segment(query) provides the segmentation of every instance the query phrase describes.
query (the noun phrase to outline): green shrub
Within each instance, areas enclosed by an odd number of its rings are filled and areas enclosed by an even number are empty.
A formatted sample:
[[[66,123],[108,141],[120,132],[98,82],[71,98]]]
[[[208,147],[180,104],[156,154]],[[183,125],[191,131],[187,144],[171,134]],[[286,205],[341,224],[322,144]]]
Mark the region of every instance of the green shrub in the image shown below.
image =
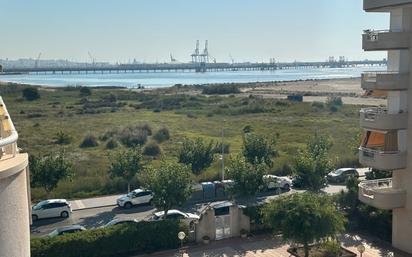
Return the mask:
[[[61,145],[66,145],[71,143],[72,139],[72,138],[69,134],[62,131],[58,131],[56,134],[55,139],[55,143]]]
[[[158,144],[154,142],[151,142],[145,146],[143,150],[143,154],[147,156],[150,156],[155,157],[160,155],[161,153],[161,149]]]
[[[324,103],[316,101],[315,100],[312,104],[311,103],[312,107],[320,109],[323,109],[324,107]]]
[[[158,130],[153,136],[154,139],[159,143],[161,143],[170,139],[170,133],[168,129],[166,128],[162,128]]]
[[[32,101],[40,98],[40,95],[37,88],[35,87],[27,87],[22,90],[22,94],[23,98],[29,101]]]
[[[342,98],[338,96],[331,96],[327,98],[326,104],[329,106],[335,105],[336,106],[342,106],[343,104]]]
[[[324,255],[322,256],[333,257],[340,256],[341,251],[341,247],[339,242],[336,240],[327,240],[320,245],[320,247],[323,251]]]
[[[116,140],[112,138],[112,139],[109,140],[106,144],[106,149],[113,149],[119,146],[118,145],[118,144]]]
[[[147,136],[151,134],[151,130],[148,130],[149,127],[139,126],[130,126],[123,129],[119,136],[119,139],[122,144],[128,147],[134,147],[140,145],[144,145],[147,141]]]
[[[138,255],[163,250],[176,248],[180,245],[177,236],[178,232],[186,229],[177,222],[169,220],[155,222],[140,222],[136,224],[131,224],[115,226],[110,228],[102,228],[54,237],[31,238],[31,257],[107,257],[111,256]]]
[[[97,139],[94,135],[90,134],[89,134],[87,135],[86,135],[79,147],[82,148],[95,147],[99,145]]]

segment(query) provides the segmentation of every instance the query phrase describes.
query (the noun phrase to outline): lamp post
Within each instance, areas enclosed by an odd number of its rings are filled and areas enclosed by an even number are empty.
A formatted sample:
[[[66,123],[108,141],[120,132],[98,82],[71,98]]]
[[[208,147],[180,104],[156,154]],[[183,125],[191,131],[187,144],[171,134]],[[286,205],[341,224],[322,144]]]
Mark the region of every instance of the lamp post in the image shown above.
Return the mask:
[[[362,257],[364,252],[366,251],[364,250],[366,250],[364,245],[362,244],[361,244],[357,246],[357,250],[359,251],[360,255],[360,257]]]
[[[222,181],[225,180],[224,162],[224,125],[226,120],[223,120],[221,135],[222,139],[221,152],[221,170],[222,168],[221,175],[222,173],[221,178]]]
[[[184,253],[183,248],[183,240],[185,239],[186,235],[183,231],[180,231],[178,234],[178,238],[181,242],[181,250],[180,248],[181,256],[183,257]]]

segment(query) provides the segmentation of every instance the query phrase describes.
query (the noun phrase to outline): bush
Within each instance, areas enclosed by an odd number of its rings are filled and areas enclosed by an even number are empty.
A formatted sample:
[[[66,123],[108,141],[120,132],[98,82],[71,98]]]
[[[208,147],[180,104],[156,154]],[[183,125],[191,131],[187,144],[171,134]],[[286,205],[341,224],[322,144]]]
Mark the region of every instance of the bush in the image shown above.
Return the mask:
[[[80,96],[84,97],[85,96],[89,96],[93,93],[92,92],[91,88],[87,87],[80,87]]]
[[[166,128],[162,128],[158,130],[153,136],[154,139],[159,143],[161,143],[170,139],[170,133],[168,129]]]
[[[316,101],[315,101],[311,104],[312,106],[312,107],[320,109],[324,108],[324,103]]]
[[[118,145],[118,144],[116,140],[114,139],[110,139],[106,144],[106,149],[113,149],[119,146]]]
[[[56,133],[55,139],[55,143],[61,145],[66,145],[71,143],[72,139],[72,137],[68,134],[62,131],[60,131]]]
[[[343,105],[342,98],[337,96],[331,96],[327,98],[326,104],[329,108],[331,112],[337,112],[342,105]]]
[[[81,148],[95,147],[99,145],[97,139],[94,135],[90,134],[88,134],[88,136],[87,134],[80,145]]]
[[[119,136],[119,140],[120,140],[122,144],[128,147],[133,147],[141,145],[144,145],[147,141],[147,136],[151,134],[151,130],[149,126],[147,125],[143,125],[145,126],[130,126],[123,129]]]
[[[232,84],[226,84],[222,85],[208,85],[203,87],[202,94],[236,94],[241,92],[237,86]]]
[[[160,155],[161,153],[161,149],[157,143],[153,142],[151,142],[144,147],[143,152],[144,155],[149,156],[155,157]]]
[[[105,257],[114,256],[137,255],[163,250],[176,248],[180,245],[177,235],[180,230],[187,231],[186,226],[182,226],[178,222],[169,220],[155,222],[140,222],[136,224],[131,224],[115,226],[108,228],[101,228],[55,237],[31,238],[31,257]]]
[[[22,94],[23,98],[29,101],[32,101],[40,98],[40,95],[37,88],[33,87],[28,87],[23,89]]]
[[[338,96],[331,96],[327,98],[326,104],[329,106],[335,105],[336,106],[341,106],[343,105],[342,98]]]

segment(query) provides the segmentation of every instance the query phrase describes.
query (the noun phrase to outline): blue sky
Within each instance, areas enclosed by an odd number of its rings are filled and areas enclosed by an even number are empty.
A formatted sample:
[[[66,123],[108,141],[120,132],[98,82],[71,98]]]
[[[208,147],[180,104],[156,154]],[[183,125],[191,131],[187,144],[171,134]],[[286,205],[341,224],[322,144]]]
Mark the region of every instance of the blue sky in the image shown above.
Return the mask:
[[[229,61],[231,56],[237,61],[267,61],[273,57],[280,61],[307,60],[325,60],[329,56],[343,55],[351,59],[372,59],[385,57],[385,53],[364,53],[361,48],[361,34],[363,29],[371,28],[380,29],[388,28],[389,16],[385,14],[365,13],[362,9],[362,0],[174,0],[0,0],[0,59],[30,57],[35,58],[41,51],[43,60],[57,58],[81,61],[89,61],[88,52],[90,51],[97,61],[126,62],[135,58],[139,61],[153,62],[167,61],[171,52],[179,61],[188,61],[196,40],[209,40],[210,52],[218,61]]]

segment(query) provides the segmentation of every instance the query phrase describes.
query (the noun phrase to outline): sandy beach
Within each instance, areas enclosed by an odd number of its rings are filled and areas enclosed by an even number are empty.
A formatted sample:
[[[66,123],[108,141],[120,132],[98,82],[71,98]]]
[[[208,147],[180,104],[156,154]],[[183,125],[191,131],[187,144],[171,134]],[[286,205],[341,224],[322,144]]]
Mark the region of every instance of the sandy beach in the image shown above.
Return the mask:
[[[386,99],[370,97],[364,97],[364,92],[361,87],[360,82],[361,84],[360,78],[344,78],[342,79],[307,80],[298,81],[276,82],[262,82],[243,84],[239,84],[241,88],[242,93],[237,96],[248,96],[250,95],[259,96],[263,98],[282,99],[286,99],[288,95],[297,94],[303,95],[303,102],[313,102],[317,101],[321,102],[325,102],[329,96],[341,96],[344,104],[378,106],[386,106]],[[173,93],[195,95],[201,94],[201,87],[183,87],[181,88],[171,87],[169,88],[159,88],[133,89],[131,90],[142,92],[151,92],[155,91],[168,94]],[[54,90],[55,87],[32,85],[38,87],[42,90]],[[5,85],[10,83],[0,81],[0,86]]]

